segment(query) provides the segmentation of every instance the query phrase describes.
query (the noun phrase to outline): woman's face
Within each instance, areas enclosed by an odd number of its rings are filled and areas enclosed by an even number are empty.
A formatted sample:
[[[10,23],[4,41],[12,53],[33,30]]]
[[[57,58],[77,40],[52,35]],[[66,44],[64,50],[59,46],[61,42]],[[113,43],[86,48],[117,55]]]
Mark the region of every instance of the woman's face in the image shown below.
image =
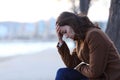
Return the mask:
[[[60,26],[60,33],[64,35],[65,36],[67,37],[65,38],[69,38],[74,40],[75,33],[73,29],[68,25],[64,25],[66,26]]]

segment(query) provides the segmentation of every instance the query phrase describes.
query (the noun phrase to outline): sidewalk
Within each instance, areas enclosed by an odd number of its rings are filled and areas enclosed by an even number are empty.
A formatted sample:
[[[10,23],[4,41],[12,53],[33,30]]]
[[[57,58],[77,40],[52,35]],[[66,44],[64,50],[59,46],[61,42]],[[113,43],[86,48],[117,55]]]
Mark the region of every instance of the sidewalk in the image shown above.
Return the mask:
[[[14,57],[7,59],[9,60],[4,60],[0,61],[0,80],[54,80],[56,73],[57,70],[61,67],[65,67],[56,48],[50,48],[52,49],[48,49],[34,54],[28,54]]]

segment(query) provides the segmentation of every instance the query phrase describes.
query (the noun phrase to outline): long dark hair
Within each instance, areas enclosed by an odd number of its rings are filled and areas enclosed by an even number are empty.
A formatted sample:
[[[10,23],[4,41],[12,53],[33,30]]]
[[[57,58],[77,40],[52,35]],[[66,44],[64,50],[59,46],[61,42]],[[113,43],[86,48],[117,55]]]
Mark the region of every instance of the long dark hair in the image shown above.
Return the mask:
[[[89,19],[87,16],[83,16],[77,15],[71,12],[62,12],[58,18],[57,17],[56,24],[60,26],[68,25],[74,30],[76,38],[82,40],[86,39],[85,38],[85,34],[88,29],[92,27],[96,27]]]

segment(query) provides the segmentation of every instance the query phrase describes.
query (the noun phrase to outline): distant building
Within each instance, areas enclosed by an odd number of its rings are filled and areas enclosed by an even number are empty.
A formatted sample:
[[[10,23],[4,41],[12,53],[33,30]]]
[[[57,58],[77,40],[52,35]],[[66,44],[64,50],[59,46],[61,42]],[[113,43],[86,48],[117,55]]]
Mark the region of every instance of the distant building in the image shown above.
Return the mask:
[[[0,24],[0,39],[3,39],[7,37],[8,35],[8,31],[7,27],[3,26],[5,25]]]
[[[26,40],[35,39],[52,39],[56,37],[55,24],[55,20],[56,19],[52,18],[47,21],[45,21],[41,20],[35,23],[27,23],[11,22],[0,22],[0,38],[2,41],[2,39],[6,40],[21,39],[28,39]]]

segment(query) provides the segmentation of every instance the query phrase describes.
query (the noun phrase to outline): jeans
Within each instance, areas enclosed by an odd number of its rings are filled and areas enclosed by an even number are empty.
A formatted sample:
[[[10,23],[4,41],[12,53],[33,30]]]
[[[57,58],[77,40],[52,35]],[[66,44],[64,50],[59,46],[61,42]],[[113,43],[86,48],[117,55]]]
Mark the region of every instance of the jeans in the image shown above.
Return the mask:
[[[88,80],[88,78],[87,78],[79,72],[76,70],[68,68],[60,68],[57,72],[55,80]]]

